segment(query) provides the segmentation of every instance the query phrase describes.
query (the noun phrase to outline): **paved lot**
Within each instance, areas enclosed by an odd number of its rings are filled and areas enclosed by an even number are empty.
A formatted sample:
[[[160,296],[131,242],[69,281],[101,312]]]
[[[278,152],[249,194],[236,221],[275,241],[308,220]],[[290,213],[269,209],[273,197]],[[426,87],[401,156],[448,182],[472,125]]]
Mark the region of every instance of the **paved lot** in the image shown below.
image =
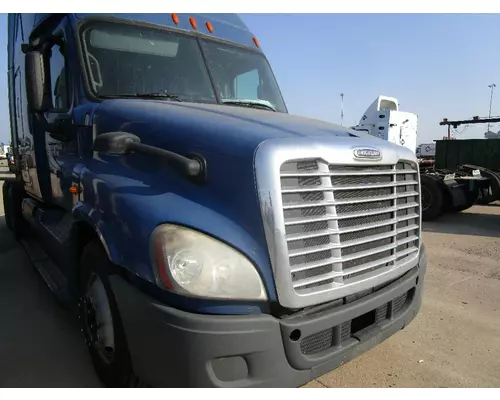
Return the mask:
[[[464,213],[447,216],[437,222],[425,224],[424,241],[428,248],[430,263],[425,284],[425,295],[421,313],[406,329],[396,334],[384,343],[336,370],[310,383],[307,387],[500,387],[500,254],[500,205],[473,208]],[[0,334],[0,387],[99,387],[74,318],[58,306],[31,265],[26,255],[5,227],[2,199],[0,195],[0,315],[2,319]],[[0,180],[3,175],[0,167]]]
[[[100,384],[93,371],[86,348],[81,338],[78,326],[74,318],[58,305],[32,265],[23,249],[15,240],[5,226],[3,207],[3,199],[0,194],[0,316],[3,320],[0,324],[0,387],[98,387]],[[5,176],[6,169],[0,166],[0,179]],[[4,182],[0,181],[0,189]]]

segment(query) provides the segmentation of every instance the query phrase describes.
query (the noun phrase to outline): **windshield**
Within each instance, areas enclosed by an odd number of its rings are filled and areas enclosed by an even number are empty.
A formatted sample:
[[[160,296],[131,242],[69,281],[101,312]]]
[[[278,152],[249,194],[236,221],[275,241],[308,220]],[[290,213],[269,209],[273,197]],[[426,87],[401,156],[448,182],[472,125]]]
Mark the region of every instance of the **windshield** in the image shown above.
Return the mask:
[[[82,33],[82,47],[88,83],[92,92],[98,97],[139,97],[194,102],[247,106],[284,112],[286,109],[277,84],[267,61],[261,53],[239,47],[205,39],[199,40],[194,36],[146,27],[106,22],[95,22],[86,26]]]
[[[263,55],[259,53],[239,47],[223,44],[215,41],[201,40],[202,44],[209,68],[211,72],[220,98],[222,102],[228,102],[232,100],[248,100],[263,104],[270,104],[276,111],[285,112],[285,106],[280,93],[278,86],[267,61]]]

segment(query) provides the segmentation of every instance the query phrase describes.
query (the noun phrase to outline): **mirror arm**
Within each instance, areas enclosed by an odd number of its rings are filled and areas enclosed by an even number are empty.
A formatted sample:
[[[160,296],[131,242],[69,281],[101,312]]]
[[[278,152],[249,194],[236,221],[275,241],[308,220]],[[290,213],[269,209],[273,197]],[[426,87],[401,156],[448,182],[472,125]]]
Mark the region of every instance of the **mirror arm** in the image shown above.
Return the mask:
[[[47,132],[51,132],[51,124],[48,122],[43,113],[39,112],[35,112],[33,113],[38,122],[39,126],[45,131]]]
[[[21,50],[23,54],[26,54],[30,52],[35,50],[35,49],[31,44],[27,43],[22,43],[21,46]]]
[[[202,166],[199,160],[185,157],[179,154],[156,147],[136,142],[129,142],[127,146],[127,151],[129,151],[160,158],[163,159],[166,164],[171,166],[186,176],[192,178],[198,176],[202,170]]]
[[[142,144],[139,137],[133,134],[125,132],[108,132],[99,135],[95,138],[93,147],[94,151],[103,153],[119,155],[126,155],[132,153],[142,154],[158,158],[166,164],[179,172],[187,178],[199,183],[204,183],[207,178],[207,165],[206,160],[203,156],[196,154],[191,154],[185,156],[153,146]]]

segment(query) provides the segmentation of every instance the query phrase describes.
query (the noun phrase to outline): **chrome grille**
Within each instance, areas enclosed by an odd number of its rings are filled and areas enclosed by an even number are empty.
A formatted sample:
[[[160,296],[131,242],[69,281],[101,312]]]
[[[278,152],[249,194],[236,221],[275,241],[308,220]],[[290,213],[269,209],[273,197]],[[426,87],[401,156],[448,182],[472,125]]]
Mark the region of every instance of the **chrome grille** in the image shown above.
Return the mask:
[[[280,172],[282,203],[291,279],[295,293],[307,295],[328,291],[350,284],[355,284],[400,266],[418,255],[420,230],[418,170],[416,165],[408,162],[400,162],[394,165],[360,166],[331,165],[317,160],[283,162]]]

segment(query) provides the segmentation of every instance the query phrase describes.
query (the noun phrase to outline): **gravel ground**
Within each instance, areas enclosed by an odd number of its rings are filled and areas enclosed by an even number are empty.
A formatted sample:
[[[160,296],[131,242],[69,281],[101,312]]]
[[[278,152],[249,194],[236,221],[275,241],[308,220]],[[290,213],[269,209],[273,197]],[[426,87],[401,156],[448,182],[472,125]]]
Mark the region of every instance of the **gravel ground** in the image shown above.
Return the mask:
[[[409,326],[375,348],[337,369],[310,383],[305,387],[500,387],[500,237],[500,204],[484,207],[476,206],[465,212],[455,215],[448,215],[436,222],[424,224],[424,242],[428,248],[429,262],[422,311]],[[100,385],[95,375],[74,318],[58,306],[32,266],[23,250],[10,234],[5,225],[2,200],[0,196],[0,314],[3,320],[0,332],[0,387],[95,387]]]

